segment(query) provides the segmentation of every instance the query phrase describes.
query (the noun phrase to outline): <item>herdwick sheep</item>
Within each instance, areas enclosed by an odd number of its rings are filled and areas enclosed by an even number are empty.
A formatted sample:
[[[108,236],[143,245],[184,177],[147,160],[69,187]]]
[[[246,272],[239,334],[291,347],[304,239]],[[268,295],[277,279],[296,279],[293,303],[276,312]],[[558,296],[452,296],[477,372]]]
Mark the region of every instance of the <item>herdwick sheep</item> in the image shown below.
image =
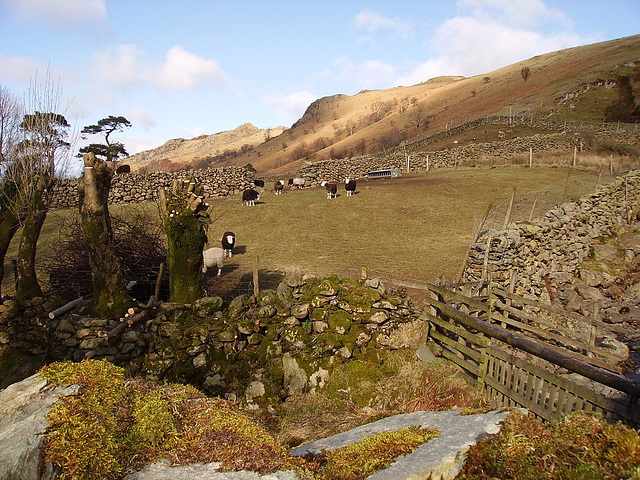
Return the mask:
[[[274,182],[274,194],[279,195],[280,193],[281,195],[284,188],[284,181],[282,180],[276,180],[278,181]]]
[[[264,188],[264,182],[263,180],[259,180],[255,179],[257,180],[253,180],[253,185],[256,187]]]
[[[304,188],[305,182],[305,178],[293,178],[289,179],[288,184],[291,187],[300,188]]]
[[[221,242],[225,257],[232,257],[233,253],[233,249],[235,244],[235,234],[230,231],[226,231],[222,237]]]
[[[259,200],[260,196],[258,192],[256,190],[252,189],[248,189],[243,192],[242,199],[242,204],[244,205],[251,206],[255,206],[255,201]]]
[[[325,187],[325,188],[327,192],[327,198],[329,199],[338,197],[337,196],[337,185],[334,183],[329,183],[326,181],[321,182],[321,186]]]
[[[351,197],[354,193],[356,189],[356,182],[357,181],[346,178],[348,179],[345,179],[345,185],[346,195]]]
[[[218,247],[213,247],[208,249],[203,252],[203,262],[202,273],[206,274],[208,268],[217,267],[217,276],[221,276],[222,266],[223,268],[225,255],[223,249]]]

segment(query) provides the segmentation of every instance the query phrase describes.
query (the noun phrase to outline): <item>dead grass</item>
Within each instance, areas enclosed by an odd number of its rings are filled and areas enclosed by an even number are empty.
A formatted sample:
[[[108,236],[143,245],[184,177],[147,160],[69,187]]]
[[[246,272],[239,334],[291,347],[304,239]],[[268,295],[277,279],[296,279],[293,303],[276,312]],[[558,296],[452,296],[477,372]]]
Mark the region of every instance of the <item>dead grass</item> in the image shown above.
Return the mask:
[[[208,234],[210,246],[217,246],[224,230],[235,231],[237,239],[236,254],[226,261],[223,277],[208,276],[207,281],[210,294],[239,294],[253,291],[251,273],[257,256],[261,275],[261,288],[274,288],[286,273],[294,272],[321,275],[337,274],[344,277],[359,278],[361,266],[367,266],[370,277],[377,276],[391,284],[399,280],[425,283],[444,276],[449,281],[454,280],[460,269],[472,234],[488,205],[494,205],[489,226],[501,228],[510,198],[515,187],[517,196],[511,220],[527,220],[534,202],[536,216],[561,203],[567,177],[567,168],[506,166],[498,168],[464,168],[409,174],[396,179],[359,181],[356,195],[347,198],[342,188],[337,199],[327,200],[323,189],[286,190],[280,197],[266,190],[255,207],[242,206],[238,196],[212,199],[214,206],[213,221]],[[612,181],[607,171],[599,177],[598,171],[576,168],[568,178],[567,201],[594,191],[596,185]],[[38,260],[54,255],[60,227],[76,209],[50,211],[40,239]],[[18,234],[5,259],[4,294],[13,295],[12,259],[17,254]],[[159,222],[155,203],[139,206],[112,206],[113,214],[126,216],[128,209],[146,210],[150,222]],[[44,286],[49,279],[41,278]]]

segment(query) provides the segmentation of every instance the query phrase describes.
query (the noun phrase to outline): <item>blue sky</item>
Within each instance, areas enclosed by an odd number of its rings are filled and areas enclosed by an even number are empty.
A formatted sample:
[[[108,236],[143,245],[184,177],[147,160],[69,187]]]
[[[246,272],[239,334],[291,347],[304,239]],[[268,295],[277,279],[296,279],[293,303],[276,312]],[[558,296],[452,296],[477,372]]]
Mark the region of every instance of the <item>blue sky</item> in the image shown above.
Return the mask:
[[[578,1],[546,0],[370,1],[145,0],[0,0],[0,85],[19,96],[28,91],[30,83],[47,75],[60,84],[64,103],[70,102],[64,116],[79,129],[109,115],[124,116],[134,125],[116,137],[131,154],[158,146],[173,138],[187,138],[230,130],[247,121],[261,128],[292,125],[314,99],[335,94],[353,95],[364,89],[381,89],[401,85],[412,85],[440,75],[477,75],[549,51],[640,34],[640,0]]]

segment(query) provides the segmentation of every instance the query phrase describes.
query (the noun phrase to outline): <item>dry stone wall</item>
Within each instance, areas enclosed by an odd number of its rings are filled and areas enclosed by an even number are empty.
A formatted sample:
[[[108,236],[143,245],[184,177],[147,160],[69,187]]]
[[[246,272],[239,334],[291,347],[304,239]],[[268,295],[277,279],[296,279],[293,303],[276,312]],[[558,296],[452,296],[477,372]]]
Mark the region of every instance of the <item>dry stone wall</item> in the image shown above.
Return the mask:
[[[195,177],[204,188],[205,195],[210,197],[234,195],[252,186],[253,173],[242,167],[225,167],[175,172],[154,172],[147,174],[118,174],[113,177],[109,199],[109,204],[138,203],[157,200],[157,192],[160,187],[170,188],[175,181],[181,181]],[[78,205],[77,179],[66,179],[60,181],[56,184],[52,204],[52,208],[59,208],[74,207]]]
[[[51,360],[71,359],[77,361],[87,358],[104,359],[126,367],[128,371],[151,379],[194,384],[209,394],[225,396],[251,408],[268,405],[286,397],[323,388],[333,368],[353,358],[378,364],[382,349],[416,348],[427,339],[428,324],[419,318],[408,297],[401,292],[387,290],[379,280],[355,281],[336,277],[292,276],[280,284],[276,290],[265,290],[254,296],[241,295],[227,305],[218,297],[204,297],[191,306],[162,302],[155,312],[143,321],[130,324],[132,316],[116,319],[89,318],[81,310],[59,318],[50,319],[47,314],[56,307],[51,300],[40,298],[20,304],[10,299],[0,306],[0,343]]]
[[[419,141],[403,145],[382,155],[366,155],[357,157],[304,163],[300,172],[295,174],[307,178],[307,186],[318,186],[323,180],[341,182],[346,178],[357,179],[366,178],[369,171],[396,167],[401,173],[406,171],[408,154],[410,171],[425,171],[430,169],[447,168],[472,164],[481,159],[510,159],[530,153],[539,154],[547,152],[568,151],[572,152],[574,147],[590,148],[583,144],[579,132],[590,131],[596,139],[634,146],[640,146],[640,136],[634,126],[622,126],[607,124],[590,124],[559,122],[495,116],[484,118],[457,126]],[[235,195],[252,186],[253,173],[242,167],[224,167],[178,172],[155,172],[148,174],[120,174],[113,178],[109,201],[113,204],[146,202],[156,200],[159,187],[170,187],[174,181],[196,176],[209,196],[220,196]],[[558,131],[554,133],[512,138],[494,142],[463,145],[440,151],[427,151],[428,145],[473,128],[489,124],[503,125],[509,136],[514,135],[509,130],[523,124]],[[53,208],[73,207],[78,205],[77,179],[65,179],[56,184],[52,204]],[[269,183],[282,177],[268,177]]]
[[[603,186],[600,190],[577,201],[563,204],[547,212],[544,217],[531,222],[509,224],[505,230],[483,229],[471,246],[467,265],[461,281],[491,280],[503,288],[509,288],[512,276],[516,279],[515,290],[520,295],[549,300],[549,288],[557,289],[577,281],[592,287],[599,287],[615,280],[605,271],[592,272],[585,264],[591,258],[613,265],[617,257],[631,264],[640,259],[640,243],[634,241],[640,233],[638,214],[640,207],[640,172],[633,171],[616,179],[613,183]],[[609,238],[622,239],[622,243],[607,243]],[[624,236],[628,239],[625,246]]]

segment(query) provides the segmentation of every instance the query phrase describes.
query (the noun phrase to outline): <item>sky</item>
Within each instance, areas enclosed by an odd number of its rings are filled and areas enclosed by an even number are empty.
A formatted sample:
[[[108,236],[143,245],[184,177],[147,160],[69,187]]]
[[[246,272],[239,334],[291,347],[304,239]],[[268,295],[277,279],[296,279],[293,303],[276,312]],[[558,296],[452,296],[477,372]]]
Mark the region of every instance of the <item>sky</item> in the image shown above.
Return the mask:
[[[47,81],[58,88],[64,115],[77,131],[111,115],[126,117],[133,125],[109,138],[123,143],[129,155],[154,148],[173,138],[188,138],[230,130],[248,122],[260,128],[290,127],[315,99],[336,94],[354,95],[360,91],[413,85],[441,75],[477,76],[542,53],[640,34],[640,0],[585,1],[581,0],[326,0],[322,1],[194,0],[0,0],[0,86],[21,97],[28,93],[31,87]],[[103,137],[92,137],[83,143],[103,143]]]

